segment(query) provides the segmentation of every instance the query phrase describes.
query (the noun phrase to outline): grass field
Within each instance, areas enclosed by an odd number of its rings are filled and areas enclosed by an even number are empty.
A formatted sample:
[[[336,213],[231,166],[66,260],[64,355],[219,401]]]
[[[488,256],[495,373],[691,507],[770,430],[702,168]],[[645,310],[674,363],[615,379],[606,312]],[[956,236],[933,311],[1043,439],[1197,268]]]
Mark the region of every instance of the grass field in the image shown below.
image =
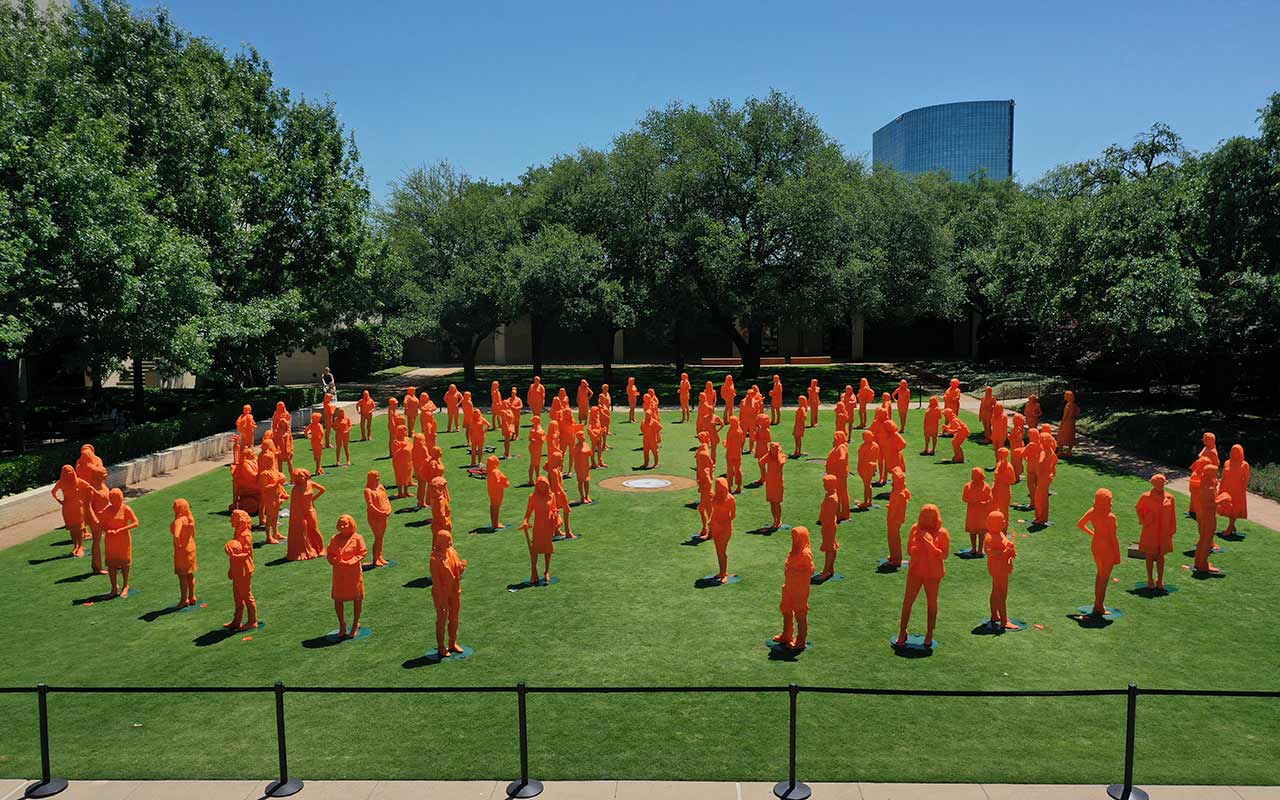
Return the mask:
[[[1087,539],[1073,527],[1100,484],[1114,489],[1124,542],[1137,538],[1131,509],[1145,482],[1064,462],[1055,485],[1051,527],[1030,535],[1015,512],[1019,554],[1008,603],[1012,615],[1044,627],[994,638],[971,632],[986,616],[989,581],[984,563],[951,558],[942,588],[937,651],[928,659],[898,659],[886,642],[895,632],[905,576],[874,572],[885,547],[883,507],[841,525],[840,580],[812,588],[810,649],[794,661],[770,661],[764,640],[779,629],[777,605],[789,535],[751,535],[770,518],[761,489],[743,493],[729,565],[743,580],[725,588],[697,589],[694,582],[715,570],[714,549],[682,544],[697,528],[694,491],[638,494],[594,490],[597,504],[572,512],[580,540],[558,544],[553,566],[559,585],[511,593],[506,587],[527,577],[527,555],[520,531],[466,535],[488,521],[483,481],[467,478],[459,434],[443,435],[460,552],[471,564],[464,581],[462,640],[476,651],[468,660],[418,667],[434,641],[429,589],[421,588],[430,548],[426,516],[398,500],[387,538],[392,568],[366,573],[368,640],[315,647],[336,625],[328,593],[330,568],[322,561],[281,564],[282,548],[259,549],[255,589],[265,626],[248,641],[219,634],[232,606],[222,547],[228,534],[229,475],[225,469],[131,501],[143,522],[135,537],[135,596],[84,606],[77,602],[106,591],[106,578],[84,576],[88,562],[64,557],[66,536],[58,531],[1,552],[4,685],[265,685],[275,681],[314,686],[615,685],[805,685],[977,689],[1119,688],[1131,681],[1149,687],[1280,689],[1280,630],[1272,600],[1280,554],[1276,534],[1243,524],[1248,537],[1215,559],[1228,577],[1200,583],[1181,567],[1194,540],[1194,521],[1181,519],[1169,579],[1180,591],[1156,600],[1126,594],[1142,576],[1141,562],[1125,559],[1109,597],[1126,615],[1105,629],[1083,628],[1067,616],[1090,599],[1093,570]],[[1124,698],[981,700],[804,695],[800,698],[799,773],[803,779],[1100,783],[1119,780],[1123,753]],[[785,695],[662,695],[531,695],[531,771],[542,779],[644,778],[774,780],[785,775],[787,738]],[[508,778],[516,772],[515,698],[510,695],[296,695],[288,695],[290,770],[303,778]],[[275,766],[274,720],[270,695],[54,695],[50,699],[54,772],[73,778],[268,777]],[[1268,701],[1143,698],[1139,704],[1138,782],[1268,784],[1280,782],[1280,708]],[[957,549],[963,547],[961,488],[969,469],[919,455],[919,412],[908,423],[911,519],[923,502],[938,502]],[[202,610],[165,614],[177,597],[167,526],[173,497],[187,497],[197,512]],[[382,424],[375,443],[353,445],[356,467],[329,470],[318,512],[327,535],[342,511],[365,521],[359,492],[370,465],[390,474]],[[0,695],[0,775],[29,776],[38,772],[35,699]],[[820,500],[820,464],[797,459],[787,465],[784,522],[813,525]],[[662,473],[692,476],[692,428],[667,411]],[[640,462],[638,426],[626,423],[619,415],[608,467],[592,479],[627,474]],[[831,419],[826,415],[806,439],[808,452],[819,457],[830,447]],[[528,489],[509,491],[503,519],[518,522]],[[518,485],[526,470],[523,439],[505,469]],[[990,465],[990,448],[970,443],[971,463]]]

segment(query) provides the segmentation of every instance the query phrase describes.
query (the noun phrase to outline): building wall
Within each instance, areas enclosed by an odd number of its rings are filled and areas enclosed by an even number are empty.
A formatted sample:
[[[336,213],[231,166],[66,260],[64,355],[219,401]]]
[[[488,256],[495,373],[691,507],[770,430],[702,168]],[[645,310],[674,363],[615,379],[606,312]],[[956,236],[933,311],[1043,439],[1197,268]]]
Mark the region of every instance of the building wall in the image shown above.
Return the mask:
[[[277,356],[277,382],[284,385],[298,384],[320,386],[320,376],[324,367],[330,364],[329,350],[322,346],[313,351],[297,351],[291,354]],[[340,387],[345,376],[334,375]]]
[[[923,107],[906,112],[873,133],[872,163],[887,165],[909,175],[944,169],[955,180],[967,180],[976,173],[983,172],[991,179],[1002,180],[1012,176],[1012,160],[1014,100],[992,100],[953,103]]]

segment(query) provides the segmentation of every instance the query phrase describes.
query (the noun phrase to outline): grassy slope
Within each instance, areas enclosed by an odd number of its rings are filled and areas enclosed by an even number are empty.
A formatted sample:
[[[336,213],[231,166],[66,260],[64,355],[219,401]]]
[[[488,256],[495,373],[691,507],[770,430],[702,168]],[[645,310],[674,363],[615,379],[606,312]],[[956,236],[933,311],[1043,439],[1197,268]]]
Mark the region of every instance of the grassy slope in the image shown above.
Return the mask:
[[[1280,689],[1280,631],[1269,595],[1280,556],[1276,536],[1256,528],[1216,561],[1230,573],[1224,581],[1196,582],[1171,558],[1172,597],[1148,601],[1124,593],[1140,578],[1141,562],[1125,560],[1110,598],[1127,616],[1105,630],[1084,630],[1066,616],[1091,598],[1092,567],[1087,540],[1072,525],[1099,484],[1115,489],[1125,541],[1137,537],[1130,509],[1144,486],[1140,480],[1064,464],[1056,484],[1053,528],[1022,538],[1011,594],[1012,614],[1045,628],[994,638],[969,633],[985,616],[989,582],[983,562],[949,561],[935,657],[911,661],[894,657],[885,640],[894,633],[904,576],[874,574],[875,559],[884,551],[883,508],[841,526],[843,580],[812,589],[811,650],[792,663],[768,660],[764,639],[774,633],[787,537],[748,534],[769,517],[761,489],[742,495],[730,566],[744,578],[730,587],[699,590],[692,583],[715,569],[713,549],[680,545],[696,527],[696,512],[682,507],[694,493],[620,494],[597,489],[598,505],[573,513],[583,540],[557,545],[555,588],[508,593],[505,586],[526,576],[527,558],[519,531],[465,536],[488,518],[482,481],[466,478],[457,434],[444,436],[461,553],[472,563],[465,580],[462,640],[477,649],[468,661],[411,669],[402,666],[433,646],[430,590],[405,586],[425,574],[429,548],[423,513],[396,513],[387,537],[395,568],[366,574],[368,640],[315,650],[305,643],[336,627],[328,596],[329,568],[322,562],[270,564],[281,549],[260,550],[255,587],[266,626],[248,643],[237,636],[204,647],[197,643],[228,617],[230,594],[221,547],[227,536],[228,474],[223,470],[132,501],[144,524],[136,535],[137,597],[81,607],[72,602],[105,590],[105,578],[80,579],[86,562],[52,558],[66,552],[60,532],[0,552],[0,612],[10,621],[0,649],[5,685],[262,685],[276,680],[309,685],[597,685],[841,685],[886,687],[1027,689],[1150,686]],[[1123,751],[1123,698],[1023,700],[868,698],[809,695],[800,697],[799,773],[806,780],[1118,781]],[[530,697],[531,768],[540,778],[778,779],[786,766],[785,694],[764,695],[537,695]],[[290,768],[302,777],[504,778],[516,772],[515,699],[508,695],[336,696],[288,696]],[[275,767],[270,695],[57,695],[50,698],[55,771],[70,777],[266,777]],[[1280,783],[1280,717],[1273,702],[1142,699],[1139,712],[1138,779],[1144,783]],[[198,512],[203,610],[142,620],[177,599],[167,533],[170,502],[180,493]],[[917,455],[919,413],[910,421],[909,478],[916,502],[937,501],[957,542],[963,538],[960,488],[969,470]],[[34,697],[0,696],[0,775],[32,775],[38,769]],[[326,532],[344,510],[363,520],[359,491],[369,464],[390,472],[380,425],[378,442],[354,446],[358,466],[322,478],[331,493],[318,504]],[[812,523],[819,503],[819,464],[793,460],[787,468],[786,521]],[[690,475],[692,427],[673,424],[668,413],[663,471]],[[619,423],[609,468],[592,479],[632,472],[639,427]],[[830,417],[806,439],[811,453],[826,453]],[[503,517],[516,520],[528,490],[511,490]],[[526,467],[522,441],[507,471],[519,483]],[[1195,525],[1179,520],[1178,550],[1191,546]],[[986,465],[990,449],[971,444],[970,459]]]

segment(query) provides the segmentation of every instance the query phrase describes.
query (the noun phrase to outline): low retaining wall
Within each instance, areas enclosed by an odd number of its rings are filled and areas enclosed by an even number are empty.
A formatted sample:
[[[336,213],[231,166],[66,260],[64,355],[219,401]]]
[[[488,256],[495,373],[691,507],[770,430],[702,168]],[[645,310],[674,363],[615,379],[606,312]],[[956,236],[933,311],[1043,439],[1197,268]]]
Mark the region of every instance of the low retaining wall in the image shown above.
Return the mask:
[[[108,466],[107,485],[112,488],[125,488],[199,461],[218,459],[232,450],[236,436],[235,431],[227,431],[199,439],[180,446],[160,451],[132,460]],[[0,499],[0,529],[58,512],[60,507],[51,494],[53,484],[49,484]],[[293,431],[298,432],[310,423],[310,415],[322,407],[312,406],[291,411]],[[344,409],[349,416],[358,419],[355,401],[334,404]],[[270,421],[258,423],[257,434],[259,439],[270,427]]]

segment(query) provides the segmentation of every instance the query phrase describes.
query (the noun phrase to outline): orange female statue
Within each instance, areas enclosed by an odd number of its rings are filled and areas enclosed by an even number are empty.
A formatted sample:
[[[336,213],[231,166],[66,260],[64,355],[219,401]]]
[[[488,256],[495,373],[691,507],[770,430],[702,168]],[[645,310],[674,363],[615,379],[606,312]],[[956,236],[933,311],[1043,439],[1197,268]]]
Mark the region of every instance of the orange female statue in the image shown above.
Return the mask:
[[[691,415],[690,404],[691,384],[687,373],[682,372],[678,388],[678,394],[681,410],[681,423],[688,422]]]
[[[197,600],[195,592],[197,564],[197,554],[195,520],[187,500],[180,498],[174,501],[173,506],[174,517],[170,527],[173,549],[173,562],[180,589],[180,599],[177,607],[182,608],[196,605]]]
[[[661,440],[662,425],[656,408],[645,412],[645,417],[641,424],[643,459],[643,469],[657,468],[659,464],[659,448]],[[650,465],[650,457],[652,457],[652,465]]]
[[[900,530],[905,520],[907,508],[911,495],[906,483],[905,473],[898,467],[891,472],[892,485],[887,510],[887,534],[889,553],[886,566],[895,569],[903,564],[903,551]]]
[[[1173,539],[1176,528],[1176,510],[1173,496],[1165,491],[1166,477],[1162,474],[1156,474],[1151,479],[1152,488],[1141,496],[1135,508],[1141,528],[1139,546],[1145,557],[1148,589],[1163,591],[1165,558],[1173,549]]]
[[[319,528],[315,502],[327,491],[324,487],[311,480],[310,474],[304,469],[297,469],[293,474],[293,485],[290,496],[290,513],[287,542],[286,559],[290,561],[307,560],[319,557],[324,552],[324,543]]]
[[[808,401],[806,397],[802,395],[797,398],[797,405],[793,427],[793,433],[794,449],[792,454],[793,458],[802,456],[803,437],[808,426]]]
[[[908,637],[907,631],[913,605],[921,589],[925,590],[928,610],[927,629],[923,642],[926,648],[932,647],[938,609],[938,592],[941,581],[946,574],[945,563],[950,554],[950,538],[946,528],[942,527],[940,512],[935,504],[927,504],[921,509],[917,522],[911,530],[908,540],[909,563],[906,588],[901,615],[899,632],[896,642],[897,646],[906,646]]]
[[[945,423],[943,427],[943,432],[952,436],[951,442],[953,453],[950,463],[960,464],[965,462],[963,445],[969,436],[969,428],[963,420],[957,413],[948,408],[944,410]]]
[[[923,431],[924,445],[921,455],[935,455],[940,431],[940,426],[942,419],[942,412],[938,396],[931,396],[923,418]]]
[[[590,484],[592,465],[594,458],[594,451],[591,444],[587,441],[583,431],[579,428],[576,433],[572,453],[580,505],[588,505],[592,503],[590,491]],[[655,467],[657,457],[655,451]]]
[[[1058,459],[1053,438],[1050,434],[1040,433],[1040,453],[1036,463],[1030,467],[1036,471],[1034,503],[1034,522],[1039,525],[1046,525],[1049,521],[1049,506],[1051,485],[1056,476],[1056,470]]]
[[[783,471],[788,459],[782,451],[780,444],[774,442],[769,444],[769,449],[759,460],[760,466],[764,474],[764,481],[766,498],[769,503],[772,515],[772,529],[776,530],[781,527],[782,507],[784,492]]]
[[[782,632],[773,637],[773,641],[792,651],[803,651],[807,646],[809,597],[815,566],[808,529],[802,525],[792,529],[792,545],[785,562],[781,601],[779,607],[782,617]]]
[[[322,414],[312,412],[310,424],[304,429],[304,434],[309,441],[315,465],[314,474],[319,475],[325,474],[322,467],[322,452],[325,447],[326,429],[322,421]]]
[[[535,414],[531,420],[528,438],[528,446],[529,464],[526,482],[530,485],[534,484],[540,472],[543,455],[543,449],[546,433],[541,426],[541,418]]]
[[[452,432],[461,428],[460,412],[460,406],[462,395],[458,390],[455,384],[451,383],[448,388],[444,396],[447,418],[446,433]]]
[[[1024,406],[1023,412],[1028,430],[1035,430],[1039,427],[1042,414],[1042,409],[1037,395],[1030,393]]]
[[[780,376],[775,373],[770,391],[770,410],[771,424],[781,424],[782,418],[783,388]]]
[[[1091,537],[1091,552],[1096,568],[1092,614],[1101,617],[1106,613],[1105,598],[1113,569],[1121,562],[1121,550],[1117,535],[1118,521],[1112,510],[1114,497],[1109,489],[1099,488],[1095,493],[1093,505],[1077,522],[1078,529]]]
[[[905,380],[900,380],[899,384],[892,394],[892,398],[896,403],[898,418],[898,428],[904,432],[907,428],[907,419],[910,406],[911,394],[908,382]]]
[[[469,464],[475,466],[481,464],[484,452],[486,432],[493,427],[490,423],[481,413],[473,413],[470,419],[466,424],[470,459]]]
[[[1194,571],[1202,575],[1219,574],[1220,570],[1208,561],[1213,548],[1217,524],[1217,508],[1220,503],[1228,508],[1231,501],[1230,494],[1220,493],[1216,466],[1208,464],[1204,469],[1197,492],[1199,496],[1197,504],[1199,509],[1196,517],[1198,530],[1198,538],[1195,553]]]
[[[51,489],[52,496],[60,505],[63,522],[70,535],[72,547],[72,556],[78,558],[84,556],[84,541],[87,537],[85,522],[86,518],[85,509],[89,502],[91,487],[89,483],[77,475],[75,469],[70,465],[64,465],[61,470],[59,479]]]
[[[530,556],[530,584],[537,584],[544,580],[549,580],[551,558],[554,552],[554,537],[557,529],[556,506],[548,478],[540,475],[528,500],[525,515],[520,527],[525,534]],[[544,560],[543,574],[540,579],[538,571],[538,558],[541,554]]]
[[[736,516],[736,501],[729,489],[728,481],[722,477],[716,480],[710,500],[709,526],[710,536],[714,543],[719,570],[716,577],[719,583],[725,583],[730,577],[727,571],[727,548],[733,533],[733,523]]]
[[[465,651],[458,643],[458,636],[461,596],[461,579],[468,565],[467,560],[461,559],[453,544],[452,531],[443,530],[434,534],[432,551],[429,566],[432,583],[432,598],[436,613],[436,633],[437,653],[442,659],[455,653],[460,654]],[[446,628],[448,636],[446,645]]]
[[[420,398],[418,397],[416,387],[409,386],[406,390],[406,392],[401,402],[407,430],[410,437],[414,435],[417,424],[420,408]]]
[[[1009,422],[1002,405],[997,400],[994,404],[992,409],[990,443],[993,449],[993,455],[997,455],[999,450],[1005,447],[1007,443]]]
[[[365,590],[363,579],[363,559],[368,554],[364,538],[357,531],[356,522],[351,515],[343,514],[337,519],[337,532],[329,541],[325,555],[332,568],[331,595],[339,625],[338,638],[356,638],[360,632],[360,621]],[[348,602],[352,604],[352,621],[349,634],[346,623],[345,606]]]
[[[388,566],[390,562],[383,557],[384,538],[388,522],[393,512],[387,493],[381,481],[379,472],[371,469],[367,474],[363,495],[366,507],[366,519],[375,538],[371,562],[374,567]]]
[[[109,503],[102,516],[104,531],[105,560],[111,586],[111,593],[127,599],[130,589],[130,576],[133,552],[132,531],[138,527],[139,521],[134,511],[126,504],[122,490],[114,487],[109,493]]]
[[[361,441],[369,441],[372,437],[372,430],[373,418],[377,405],[371,396],[369,390],[364,390],[360,399],[357,403],[357,410],[359,414],[360,422],[359,424]]]
[[[848,483],[850,468],[850,462],[846,431],[838,430],[833,435],[833,446],[826,459],[825,466],[825,471],[836,479],[835,489],[838,503],[837,514],[837,521],[841,522],[850,518],[851,513]]]
[[[992,627],[999,629],[1018,629],[1017,625],[1010,622],[1007,609],[1007,598],[1010,576],[1014,568],[1013,562],[1017,554],[1015,542],[1004,534],[1008,524],[1005,517],[1000,511],[990,511],[985,524],[986,531],[983,541],[983,550],[986,555],[987,567],[992,583],[990,598],[990,620]]]
[[[412,454],[413,442],[408,438],[406,426],[402,423],[395,428],[392,435],[392,460],[393,470],[397,487],[396,499],[411,497],[410,488],[413,481],[413,469]]]
[[[628,423],[635,423],[636,402],[640,392],[635,383],[635,377],[629,377],[627,383],[625,390],[629,408]]]
[[[818,414],[820,406],[820,387],[817,379],[811,379],[808,386],[807,391],[809,418],[809,427],[815,427],[818,423]]]
[[[943,394],[943,403],[944,411],[948,409],[959,415],[962,395],[960,381],[955,378],[951,378],[948,387]]]
[[[1010,512],[1012,486],[1015,481],[1013,469],[1009,461],[1010,453],[1008,448],[1002,447],[997,452],[992,485],[992,509],[1001,512],[1005,519],[1007,527]]]
[[[983,425],[984,441],[991,442],[992,436],[992,419],[994,407],[996,403],[993,393],[993,387],[987,386],[980,401],[979,412],[979,418]]]
[[[971,543],[969,554],[976,557],[983,556],[983,536],[987,530],[988,516],[990,512],[993,496],[991,487],[986,483],[984,469],[975,466],[971,471],[971,480],[964,485],[962,492],[962,500],[966,506],[965,528]]]
[[[727,419],[734,416],[735,400],[737,393],[732,374],[726,374],[720,393],[720,395],[725,404],[724,418]]]
[[[578,419],[579,423],[586,423],[591,405],[591,398],[595,395],[586,379],[581,379],[577,391],[577,395]]]
[[[345,454],[345,465],[351,467],[350,440],[350,433],[353,424],[343,408],[336,408],[333,419],[333,429],[335,436],[335,465],[342,463]]]
[[[1220,490],[1230,496],[1230,505],[1225,514],[1228,518],[1228,523],[1223,536],[1237,536],[1237,520],[1248,518],[1248,488],[1251,476],[1251,466],[1244,458],[1244,447],[1239,444],[1233,444],[1227,462],[1221,466]]]
[[[1076,440],[1076,422],[1079,415],[1079,407],[1076,402],[1074,392],[1068,389],[1064,394],[1064,406],[1058,434],[1058,444],[1062,457],[1072,457]]]
[[[819,575],[819,581],[826,581],[834,575],[834,566],[839,546],[837,535],[839,504],[837,493],[838,478],[834,475],[827,472],[822,478],[824,497],[820,505],[818,525],[819,523],[822,539],[820,549],[825,555],[824,567]]]
[[[223,628],[243,631],[257,628],[259,623],[257,605],[252,590],[252,578],[255,568],[251,525],[251,520],[247,512],[238,509],[233,511],[230,520],[233,532],[231,539],[223,546],[229,562],[228,577],[232,582],[234,613],[232,620],[223,624]]]
[[[858,406],[858,428],[867,428],[868,408],[875,400],[876,395],[866,378],[861,378],[859,382],[859,387],[856,395]]]
[[[242,414],[236,419],[237,445],[234,457],[237,462],[240,458],[240,454],[244,449],[253,447],[256,439],[256,422],[253,416],[251,406],[246,404],[242,406]]]

